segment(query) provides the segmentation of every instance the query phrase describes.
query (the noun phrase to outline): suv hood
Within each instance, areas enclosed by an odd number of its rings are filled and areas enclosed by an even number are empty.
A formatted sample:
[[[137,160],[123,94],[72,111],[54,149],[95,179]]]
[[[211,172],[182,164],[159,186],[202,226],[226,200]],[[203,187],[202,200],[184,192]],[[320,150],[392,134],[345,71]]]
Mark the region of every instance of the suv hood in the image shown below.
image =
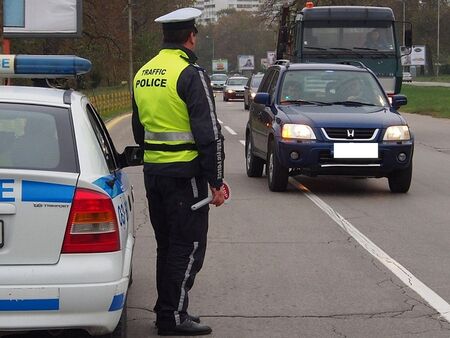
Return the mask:
[[[306,124],[318,128],[333,127],[337,128],[341,127],[343,128],[356,125],[360,128],[385,128],[392,125],[403,125],[407,123],[399,114],[391,112],[388,108],[372,107],[368,106],[356,107],[337,105],[327,106],[293,105],[291,106],[279,106],[279,110],[286,114],[291,123]]]

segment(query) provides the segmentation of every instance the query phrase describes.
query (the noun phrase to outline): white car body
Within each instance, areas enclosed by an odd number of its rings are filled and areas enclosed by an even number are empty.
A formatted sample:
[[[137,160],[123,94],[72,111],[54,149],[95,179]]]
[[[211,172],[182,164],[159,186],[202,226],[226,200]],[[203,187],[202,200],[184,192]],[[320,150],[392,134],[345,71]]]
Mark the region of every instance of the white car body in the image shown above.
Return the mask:
[[[0,165],[0,219],[3,232],[3,245],[0,249],[0,331],[52,330],[57,329],[85,329],[92,335],[108,334],[116,329],[125,303],[130,277],[132,256],[135,239],[133,197],[132,188],[125,173],[118,167],[112,171],[105,159],[105,148],[112,145],[100,142],[92,126],[92,112],[87,110],[91,106],[86,96],[74,91],[44,88],[0,86],[0,121],[2,117],[2,109],[6,104],[59,108],[68,111],[73,129],[65,131],[74,139],[78,170],[74,172],[67,172],[13,168]],[[61,253],[69,216],[75,192],[82,188],[102,194],[112,201],[120,239],[120,247],[117,251],[96,253]],[[39,150],[42,145],[37,141],[29,146]]]

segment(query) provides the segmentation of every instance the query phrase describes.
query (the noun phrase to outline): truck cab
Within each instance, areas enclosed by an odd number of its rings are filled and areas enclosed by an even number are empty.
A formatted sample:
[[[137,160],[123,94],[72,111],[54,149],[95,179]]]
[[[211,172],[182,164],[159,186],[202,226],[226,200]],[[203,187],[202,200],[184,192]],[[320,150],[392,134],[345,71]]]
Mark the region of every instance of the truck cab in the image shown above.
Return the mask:
[[[277,54],[277,58],[289,59],[293,62],[304,63],[312,63],[316,62],[329,63],[361,62],[375,73],[386,92],[390,95],[400,93],[402,78],[401,51],[396,28],[394,14],[391,8],[385,7],[353,6],[324,6],[314,7],[310,4],[299,12],[283,9]],[[411,45],[411,29],[405,32],[405,45]]]

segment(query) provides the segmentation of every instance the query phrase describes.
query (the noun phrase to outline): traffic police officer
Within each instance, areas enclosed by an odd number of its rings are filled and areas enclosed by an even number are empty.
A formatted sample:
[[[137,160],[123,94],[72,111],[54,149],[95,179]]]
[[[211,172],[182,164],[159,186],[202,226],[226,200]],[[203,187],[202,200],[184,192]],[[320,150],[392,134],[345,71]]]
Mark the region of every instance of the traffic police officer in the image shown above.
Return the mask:
[[[203,69],[195,63],[197,58],[193,52],[196,42],[195,18],[201,15],[201,11],[193,8],[183,8],[155,19],[163,25],[164,42],[162,50],[139,70],[134,78],[133,91],[133,109],[132,124],[135,141],[144,148],[144,178],[151,219],[157,243],[157,284],[158,298],[154,308],[159,335],[195,335],[210,334],[211,328],[200,323],[200,318],[187,314],[188,292],[193,285],[195,276],[202,268],[206,247],[209,205],[192,212],[191,206],[208,196],[208,183],[212,194],[211,204],[219,206],[224,202],[223,181],[224,155],[223,138],[216,114],[215,105],[209,78]]]

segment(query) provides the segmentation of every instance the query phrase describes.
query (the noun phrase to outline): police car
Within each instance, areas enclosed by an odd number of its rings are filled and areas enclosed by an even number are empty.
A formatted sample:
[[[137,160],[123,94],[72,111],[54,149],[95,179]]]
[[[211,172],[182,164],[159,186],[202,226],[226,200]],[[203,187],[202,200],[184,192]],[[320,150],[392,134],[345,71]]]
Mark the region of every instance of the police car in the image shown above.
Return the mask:
[[[72,90],[18,86],[0,86],[0,331],[83,329],[92,335],[103,335],[107,337],[126,337],[126,298],[131,275],[131,264],[135,239],[133,197],[132,188],[123,167],[141,164],[139,149],[134,146],[126,147],[122,154],[117,153],[106,128],[96,111],[85,95]],[[53,78],[79,75],[88,71],[92,65],[88,60],[73,56],[1,56],[1,77]]]

